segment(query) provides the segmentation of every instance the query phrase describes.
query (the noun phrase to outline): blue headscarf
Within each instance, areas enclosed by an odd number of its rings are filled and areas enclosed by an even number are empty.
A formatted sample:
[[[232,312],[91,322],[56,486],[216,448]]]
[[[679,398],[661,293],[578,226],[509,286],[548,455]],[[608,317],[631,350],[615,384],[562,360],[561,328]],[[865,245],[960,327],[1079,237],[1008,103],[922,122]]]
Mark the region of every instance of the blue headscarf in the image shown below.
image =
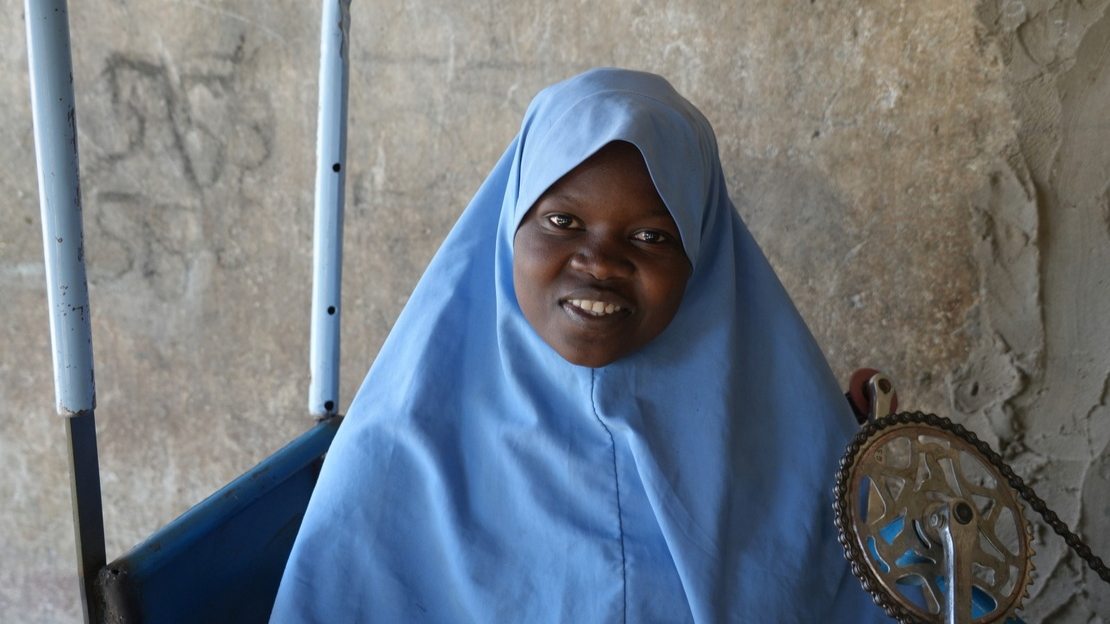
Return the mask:
[[[688,622],[886,622],[851,574],[838,544],[831,509],[831,487],[838,458],[856,427],[818,347],[727,196],[714,136],[707,120],[660,76],[601,68],[547,88],[531,103],[519,133],[434,257],[365,380],[330,450],[282,581],[271,622],[603,623]],[[679,311],[666,330],[643,348],[602,368],[579,367],[565,361],[528,325],[515,298],[512,271],[514,233],[526,212],[547,188],[603,146],[618,139],[638,146],[661,197],[678,225],[692,271]]]

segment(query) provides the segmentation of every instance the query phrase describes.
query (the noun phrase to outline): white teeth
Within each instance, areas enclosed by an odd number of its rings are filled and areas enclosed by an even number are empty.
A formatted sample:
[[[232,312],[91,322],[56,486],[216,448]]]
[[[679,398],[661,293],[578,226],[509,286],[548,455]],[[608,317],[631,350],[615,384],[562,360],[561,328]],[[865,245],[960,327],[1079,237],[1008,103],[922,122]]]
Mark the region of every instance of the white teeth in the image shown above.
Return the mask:
[[[582,310],[590,313],[596,316],[608,315],[622,310],[622,307],[611,303],[606,303],[599,301],[577,299],[572,300],[568,300],[568,303]]]

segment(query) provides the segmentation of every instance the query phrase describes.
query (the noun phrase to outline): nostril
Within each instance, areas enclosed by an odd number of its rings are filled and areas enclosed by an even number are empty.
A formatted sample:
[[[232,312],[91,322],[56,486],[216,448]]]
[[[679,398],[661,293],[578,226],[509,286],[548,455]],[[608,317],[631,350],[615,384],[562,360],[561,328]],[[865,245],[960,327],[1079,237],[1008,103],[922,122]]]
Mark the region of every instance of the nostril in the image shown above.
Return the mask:
[[[632,263],[623,255],[609,251],[593,249],[584,249],[575,254],[571,260],[571,266],[577,270],[588,273],[596,279],[601,280],[621,277],[625,277],[631,273],[633,269]]]

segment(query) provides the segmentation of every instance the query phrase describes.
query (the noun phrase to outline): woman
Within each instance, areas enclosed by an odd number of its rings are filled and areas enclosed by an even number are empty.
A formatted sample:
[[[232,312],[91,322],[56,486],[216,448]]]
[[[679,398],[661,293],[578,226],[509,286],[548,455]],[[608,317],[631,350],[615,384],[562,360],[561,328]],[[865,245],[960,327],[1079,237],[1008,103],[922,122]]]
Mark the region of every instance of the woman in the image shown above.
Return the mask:
[[[354,401],[330,452],[289,561],[271,622],[884,622],[850,572],[835,538],[830,491],[837,460],[854,429],[854,420],[811,335],[739,218],[727,194],[712,129],[702,115],[657,75],[601,68],[547,88],[535,98],[516,137],[430,264]]]

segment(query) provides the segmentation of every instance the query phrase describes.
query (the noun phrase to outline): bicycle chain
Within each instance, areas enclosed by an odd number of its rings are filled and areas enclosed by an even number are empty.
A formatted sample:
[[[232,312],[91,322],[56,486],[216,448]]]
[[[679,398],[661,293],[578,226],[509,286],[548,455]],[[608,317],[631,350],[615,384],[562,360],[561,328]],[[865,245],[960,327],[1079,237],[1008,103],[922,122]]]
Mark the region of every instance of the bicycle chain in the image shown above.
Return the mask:
[[[864,590],[871,594],[875,603],[901,624],[916,624],[920,621],[895,598],[885,591],[865,567],[865,557],[851,534],[847,511],[849,486],[848,481],[854,461],[862,446],[879,431],[894,425],[927,425],[951,433],[973,447],[996,468],[1007,481],[1009,487],[1016,491],[1053,529],[1082,560],[1105,582],[1110,583],[1110,570],[1068,526],[1013,470],[987,443],[979,439],[977,435],[960,424],[934,414],[902,412],[883,417],[865,424],[849,444],[837,470],[833,504],[839,540],[850,563],[853,574],[859,578]]]

